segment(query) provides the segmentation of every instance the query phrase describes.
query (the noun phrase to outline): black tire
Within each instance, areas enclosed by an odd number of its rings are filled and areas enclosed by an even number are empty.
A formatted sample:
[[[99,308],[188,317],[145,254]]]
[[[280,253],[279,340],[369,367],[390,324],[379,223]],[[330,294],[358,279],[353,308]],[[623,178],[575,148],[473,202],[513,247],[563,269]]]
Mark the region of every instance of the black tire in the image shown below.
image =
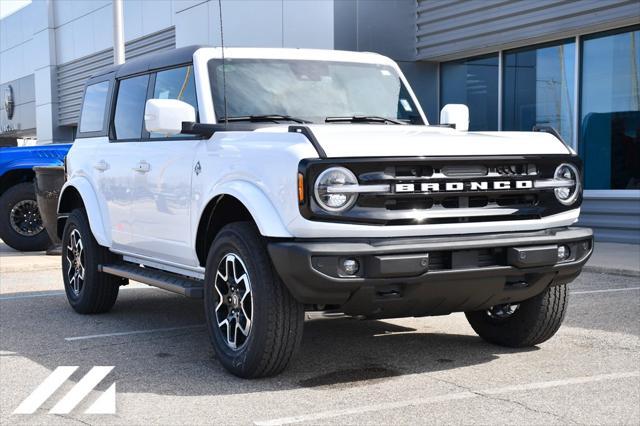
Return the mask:
[[[6,190],[0,197],[0,238],[9,246],[20,251],[42,251],[47,249],[51,245],[51,241],[46,231],[42,225],[42,221],[37,206],[34,184],[31,182],[24,182],[13,186]],[[27,223],[21,222],[26,228],[22,229],[16,221],[18,210],[28,214]],[[19,227],[19,233],[13,226]]]
[[[537,345],[551,338],[558,330],[565,316],[568,304],[568,293],[566,285],[550,286],[542,293],[521,303],[513,313],[503,318],[492,317],[487,310],[470,312],[465,313],[468,321],[477,334],[488,342],[507,347],[528,347]]]
[[[210,249],[207,259],[205,277],[205,311],[209,335],[218,359],[224,367],[234,375],[244,378],[256,378],[276,375],[286,368],[300,345],[303,330],[304,314],[304,306],[294,299],[273,268],[263,240],[254,225],[246,222],[237,222],[225,226],[218,234]],[[233,308],[222,306],[216,311],[220,298],[215,286],[219,268],[229,270],[231,265],[235,268],[245,269],[249,280],[231,280],[229,273],[225,273],[229,280],[227,295],[231,295],[231,289],[235,282],[236,295],[235,300],[241,304]],[[235,349],[227,341],[226,330],[230,327],[236,331],[233,320],[225,326],[219,326],[217,321],[228,319],[234,309],[238,315],[235,320],[244,329],[249,329],[245,338],[241,330],[238,337],[232,339]],[[251,299],[244,299],[248,281]],[[226,280],[221,279],[218,284],[219,288],[225,287]],[[247,327],[247,317],[251,320],[251,327]],[[231,303],[231,297],[225,298]]]
[[[103,313],[109,311],[116,301],[121,281],[119,278],[98,271],[98,265],[112,263],[116,260],[116,256],[109,252],[107,248],[100,246],[93,236],[84,210],[78,209],[72,211],[66,222],[62,239],[62,271],[64,284],[68,302],[76,312],[83,314],[90,314]],[[82,279],[72,277],[76,271],[74,261],[78,252],[84,272]]]

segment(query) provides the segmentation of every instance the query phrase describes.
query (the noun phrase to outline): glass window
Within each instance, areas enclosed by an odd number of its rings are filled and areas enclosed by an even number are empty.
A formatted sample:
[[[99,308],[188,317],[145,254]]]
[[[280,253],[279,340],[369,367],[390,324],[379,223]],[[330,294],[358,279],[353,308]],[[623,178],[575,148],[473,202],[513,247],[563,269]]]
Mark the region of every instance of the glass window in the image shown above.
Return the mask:
[[[193,66],[189,66],[162,71],[157,73],[155,83],[153,99],[176,99],[187,103],[194,107],[196,111],[196,119],[198,110],[194,76]],[[159,133],[150,133],[150,138],[163,138],[169,136]],[[171,137],[193,137],[190,135],[171,135]]]
[[[447,104],[465,104],[469,107],[470,121],[469,130],[497,130],[498,126],[498,55],[492,55],[486,57],[474,58],[442,63],[440,68],[441,72],[441,107]]]
[[[109,81],[105,81],[88,86],[86,90],[81,113],[81,125],[80,132],[93,132],[102,131],[104,127],[104,119],[106,106],[106,102],[110,83]]]
[[[226,84],[226,107],[228,117],[254,115],[288,115],[316,122],[324,122],[327,117],[376,116],[423,124],[418,111],[394,67],[376,64],[304,60],[256,59],[226,59],[224,66],[227,81],[223,82],[223,67],[220,60],[209,61],[209,70],[212,83],[215,109],[220,122],[225,114],[224,89],[222,84]]]
[[[544,125],[554,127],[568,144],[573,140],[574,88],[575,64],[575,42],[569,42],[564,44],[520,51],[504,53],[503,60],[504,65],[503,76],[503,130],[531,131],[534,125]]]
[[[131,78],[120,81],[119,85],[114,118],[114,137],[119,140],[126,139],[141,139],[142,126],[149,75],[142,75],[140,76]]]
[[[585,188],[590,189],[640,189],[640,28],[634,28],[634,31],[583,39],[582,54],[580,149],[585,165]]]

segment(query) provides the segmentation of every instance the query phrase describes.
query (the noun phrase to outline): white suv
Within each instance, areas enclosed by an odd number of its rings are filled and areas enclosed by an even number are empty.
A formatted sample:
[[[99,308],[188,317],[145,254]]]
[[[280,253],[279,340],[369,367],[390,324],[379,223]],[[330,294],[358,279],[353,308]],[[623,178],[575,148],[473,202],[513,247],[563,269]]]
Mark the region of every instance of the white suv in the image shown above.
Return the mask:
[[[134,60],[92,76],[86,85],[78,136],[66,160],[67,179],[59,201],[58,231],[63,240],[63,278],[70,305],[84,315],[108,311],[116,301],[119,286],[131,279],[191,297],[203,298],[211,341],[222,365],[241,378],[275,375],[288,365],[301,339],[305,311],[335,312],[370,318],[421,316],[464,312],[475,331],[486,340],[506,346],[533,346],[551,337],[558,330],[566,308],[568,285],[579,273],[592,251],[592,233],[589,229],[569,227],[577,220],[582,199],[580,159],[552,131],[522,132],[469,132],[467,107],[449,104],[442,110],[441,125],[430,125],[405,78],[395,62],[378,54],[314,50],[226,48],[187,47]]]

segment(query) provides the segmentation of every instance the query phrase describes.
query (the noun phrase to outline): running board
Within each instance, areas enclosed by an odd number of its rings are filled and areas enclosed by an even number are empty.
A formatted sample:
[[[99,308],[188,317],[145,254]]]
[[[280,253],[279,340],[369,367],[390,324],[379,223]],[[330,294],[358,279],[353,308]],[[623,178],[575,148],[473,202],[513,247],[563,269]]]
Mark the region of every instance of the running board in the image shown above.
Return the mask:
[[[146,268],[133,264],[120,263],[122,264],[100,265],[98,270],[111,275],[126,278],[159,288],[191,298],[203,298],[203,281],[176,274],[155,269]]]

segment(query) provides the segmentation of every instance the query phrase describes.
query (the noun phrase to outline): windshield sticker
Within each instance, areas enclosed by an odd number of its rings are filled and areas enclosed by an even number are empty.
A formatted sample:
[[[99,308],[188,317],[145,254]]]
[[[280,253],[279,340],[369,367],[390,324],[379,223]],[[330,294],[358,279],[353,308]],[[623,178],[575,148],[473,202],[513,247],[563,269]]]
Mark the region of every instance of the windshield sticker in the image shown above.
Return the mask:
[[[390,76],[392,75],[390,71],[385,69],[381,69],[380,71],[382,75],[386,76]]]
[[[412,112],[412,109],[410,103],[405,99],[400,99],[400,102],[403,108],[406,112]]]

